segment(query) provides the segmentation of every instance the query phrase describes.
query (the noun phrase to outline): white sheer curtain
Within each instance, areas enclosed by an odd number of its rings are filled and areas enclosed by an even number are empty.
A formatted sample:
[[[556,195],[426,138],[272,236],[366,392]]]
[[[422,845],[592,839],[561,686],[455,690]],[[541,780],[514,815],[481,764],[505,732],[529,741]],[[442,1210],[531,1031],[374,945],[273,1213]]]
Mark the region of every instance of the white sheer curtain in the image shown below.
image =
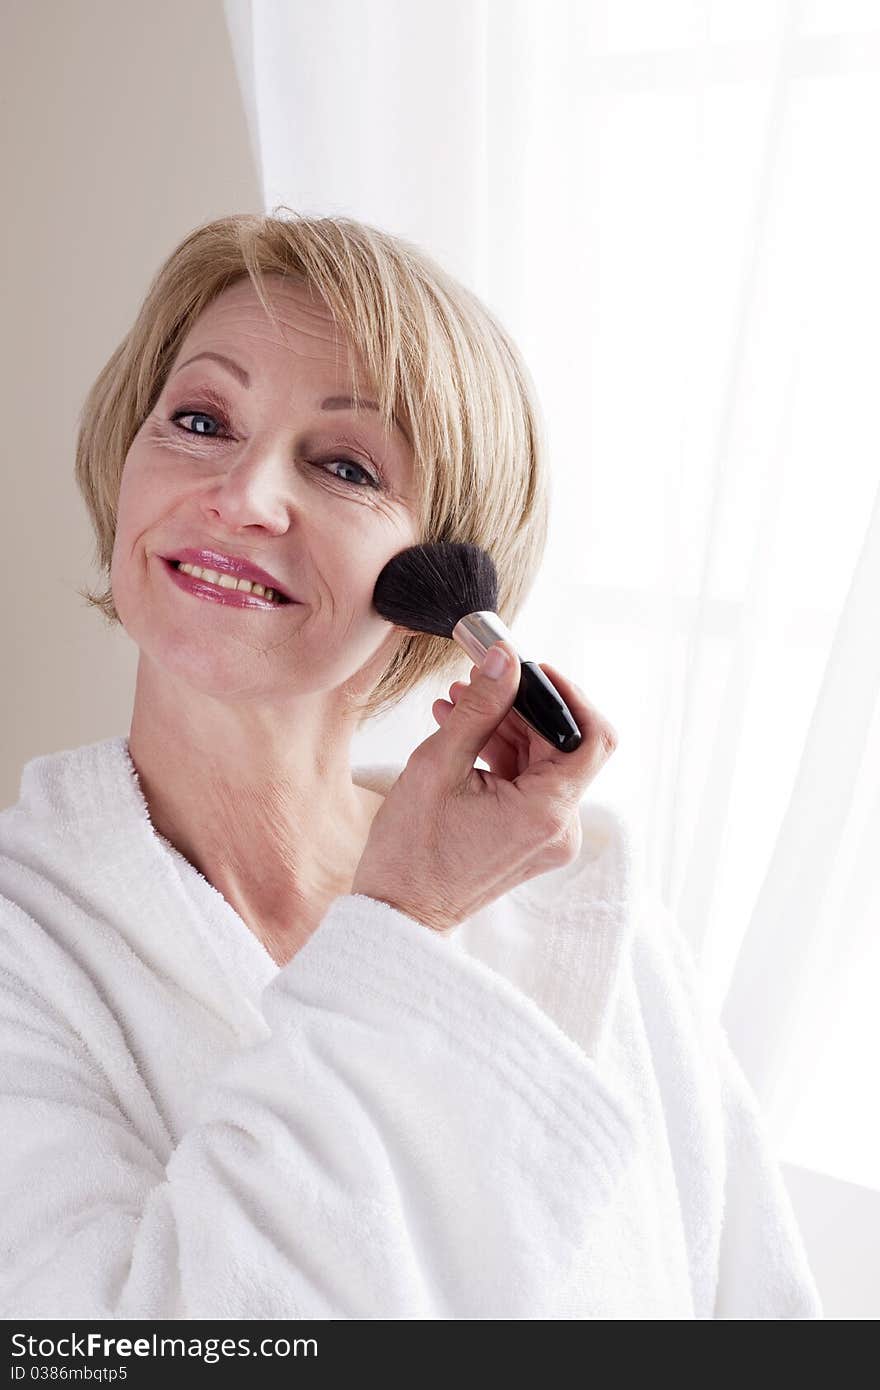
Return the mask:
[[[326,0],[316,3],[227,0],[226,10],[266,205],[359,217],[418,242],[480,294],[515,334],[533,371],[546,413],[554,476],[552,533],[543,573],[516,628],[522,655],[567,669],[618,728],[622,743],[592,792],[623,804],[643,840],[650,881],[687,932],[733,1043],[773,1125],[780,1155],[806,1167],[880,1188],[880,1129],[874,1104],[880,982],[880,431],[877,418],[880,210],[875,134],[880,127],[880,7],[873,1],[667,0]],[[361,736],[360,759],[403,757],[432,729],[429,692]]]

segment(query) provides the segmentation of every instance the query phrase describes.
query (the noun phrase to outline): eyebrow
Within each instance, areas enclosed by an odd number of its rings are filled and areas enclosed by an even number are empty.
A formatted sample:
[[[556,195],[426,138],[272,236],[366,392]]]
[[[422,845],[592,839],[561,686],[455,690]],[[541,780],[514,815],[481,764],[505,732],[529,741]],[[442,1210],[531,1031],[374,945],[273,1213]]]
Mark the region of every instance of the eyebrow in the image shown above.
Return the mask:
[[[232,359],[216,351],[206,350],[188,359],[177,368],[174,375],[190,364],[204,358],[210,359],[225,367],[246,389],[250,389],[251,379],[247,371]],[[321,409],[325,411],[356,409],[355,398],[346,395],[330,396],[321,402]],[[392,422],[412,447],[410,436],[395,414]],[[357,403],[364,408],[379,411],[379,403],[368,399],[362,399]]]

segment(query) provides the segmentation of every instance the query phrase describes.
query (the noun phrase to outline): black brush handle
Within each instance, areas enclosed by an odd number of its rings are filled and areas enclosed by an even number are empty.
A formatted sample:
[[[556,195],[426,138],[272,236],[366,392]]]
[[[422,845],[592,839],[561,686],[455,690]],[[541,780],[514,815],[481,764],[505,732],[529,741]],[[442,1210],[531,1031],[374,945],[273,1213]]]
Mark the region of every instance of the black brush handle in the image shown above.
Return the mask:
[[[555,748],[564,752],[574,752],[582,741],[583,736],[566,704],[550,680],[536,663],[529,661],[520,661],[520,681],[513,708],[528,725]]]

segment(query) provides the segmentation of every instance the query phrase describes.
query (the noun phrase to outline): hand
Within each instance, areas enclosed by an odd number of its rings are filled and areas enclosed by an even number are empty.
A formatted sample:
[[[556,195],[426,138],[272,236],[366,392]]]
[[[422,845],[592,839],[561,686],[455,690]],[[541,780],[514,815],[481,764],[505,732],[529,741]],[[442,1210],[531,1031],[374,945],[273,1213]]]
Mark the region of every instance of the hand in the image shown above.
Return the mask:
[[[575,685],[549,664],[539,663],[568,705],[584,736],[575,752],[561,753],[511,712],[520,679],[518,656],[509,642],[494,643],[508,654],[508,667],[497,680],[474,666],[467,683],[453,682],[450,702],[438,699],[431,708],[440,728],[415,748],[375,817],[350,890],[385,902],[434,930],[447,930],[524,881],[574,860],[581,848],[582,834],[579,805],[586,790],[617,746],[617,734]],[[488,764],[488,771],[473,767],[478,756]]]

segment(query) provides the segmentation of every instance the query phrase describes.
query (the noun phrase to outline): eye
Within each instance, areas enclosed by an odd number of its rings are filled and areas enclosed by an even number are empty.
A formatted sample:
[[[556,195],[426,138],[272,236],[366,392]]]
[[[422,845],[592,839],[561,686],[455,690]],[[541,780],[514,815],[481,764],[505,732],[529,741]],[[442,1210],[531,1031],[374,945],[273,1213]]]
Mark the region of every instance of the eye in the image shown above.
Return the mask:
[[[175,424],[180,420],[184,418],[190,417],[201,420],[212,420],[215,424],[219,422],[212,416],[206,413],[190,410],[182,410],[177,412],[172,416],[172,420]],[[187,433],[193,434],[203,437],[213,438],[217,436],[207,434],[203,431],[180,425],[179,427]]]
[[[333,464],[340,464],[348,468],[352,468],[357,469],[366,481],[366,483],[354,483],[355,486],[367,486],[378,487],[379,483],[363,466],[354,460],[349,459],[343,456],[340,456],[324,461]],[[351,482],[354,480],[342,478],[342,481]],[[323,466],[323,460],[320,465]]]
[[[330,459],[319,461],[318,466],[322,467],[326,464],[340,464],[347,468],[357,470],[365,481],[359,481],[348,478],[340,478],[342,482],[347,482],[356,487],[366,487],[381,488],[381,483],[373,474],[357,461],[344,456],[335,456]],[[226,422],[208,413],[189,409],[176,411],[171,417],[174,424],[184,432],[201,438],[216,439],[218,435],[178,423],[183,419],[190,418],[194,420],[210,421],[215,424],[221,423],[225,428]]]

